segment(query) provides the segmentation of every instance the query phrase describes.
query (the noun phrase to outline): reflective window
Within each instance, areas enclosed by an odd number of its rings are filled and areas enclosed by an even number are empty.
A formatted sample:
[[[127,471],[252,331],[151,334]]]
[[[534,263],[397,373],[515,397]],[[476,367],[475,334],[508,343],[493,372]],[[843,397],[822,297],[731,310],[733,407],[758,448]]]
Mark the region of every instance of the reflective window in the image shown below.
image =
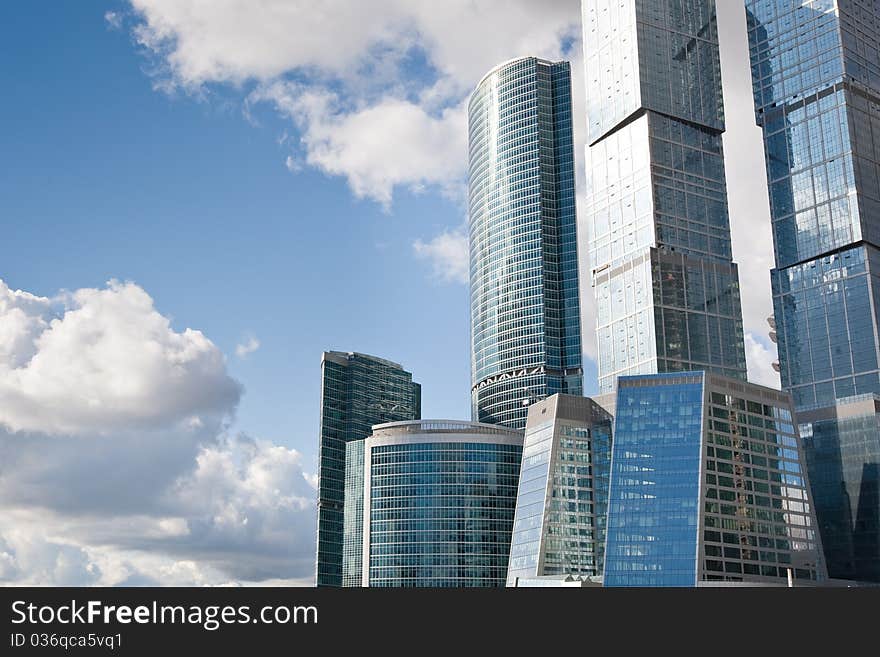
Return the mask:
[[[503,444],[446,441],[379,445],[371,447],[369,555],[369,586],[384,587],[503,587],[506,578],[522,446]]]

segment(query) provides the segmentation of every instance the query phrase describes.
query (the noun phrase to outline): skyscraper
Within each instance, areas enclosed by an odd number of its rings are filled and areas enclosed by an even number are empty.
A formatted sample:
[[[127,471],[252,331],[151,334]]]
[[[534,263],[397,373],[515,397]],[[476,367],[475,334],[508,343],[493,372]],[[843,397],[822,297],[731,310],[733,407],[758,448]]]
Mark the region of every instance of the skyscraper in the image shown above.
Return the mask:
[[[319,459],[320,465],[318,500],[318,529],[316,571],[316,585],[321,586],[341,586],[343,566],[344,504],[346,455],[346,443],[368,437],[374,424],[386,422],[419,419],[421,412],[421,386],[412,381],[412,375],[397,364],[383,359],[356,353],[324,352],[322,359],[322,385]]]
[[[619,377],[609,494],[604,579],[604,586],[698,586],[721,582],[785,585],[789,579],[813,583],[826,577],[807,480],[789,395],[769,388],[702,372]]]
[[[749,40],[757,124],[763,129],[775,252],[775,268],[771,274],[782,387],[792,393],[805,442],[820,527],[831,577],[880,581],[880,436],[876,412],[880,396],[880,179],[880,4],[875,0],[815,0],[795,3],[784,0],[746,0]]]
[[[530,401],[555,393],[582,394],[582,371],[570,69],[568,62],[550,62],[527,56],[496,67],[483,78],[471,97],[469,107],[469,216],[472,364],[472,419],[523,430]]]
[[[362,587],[503,587],[507,570],[523,440],[522,432],[495,425],[439,420],[378,424],[359,449],[362,461],[360,522],[362,535]],[[346,579],[350,579],[352,561],[346,561]],[[347,526],[353,536],[353,522]]]
[[[594,401],[588,398],[557,394],[531,405],[524,437],[523,454],[507,578],[507,586],[518,586],[521,581],[552,577],[562,582],[566,577],[585,578],[602,575],[608,488],[610,470],[612,417]]]
[[[746,376],[738,270],[732,260],[722,136],[724,125],[715,0],[582,0],[588,117],[587,203],[592,279],[597,301],[599,392],[613,393],[619,375],[705,370],[742,379]]]

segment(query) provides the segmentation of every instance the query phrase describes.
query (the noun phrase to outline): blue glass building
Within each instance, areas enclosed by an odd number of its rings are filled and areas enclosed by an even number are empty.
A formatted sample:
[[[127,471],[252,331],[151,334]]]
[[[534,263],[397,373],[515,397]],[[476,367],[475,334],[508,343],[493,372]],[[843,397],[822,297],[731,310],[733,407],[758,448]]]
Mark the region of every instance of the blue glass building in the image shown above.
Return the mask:
[[[325,352],[322,357],[321,421],[320,426],[317,551],[316,566],[316,585],[321,586],[341,586],[343,572],[345,487],[346,483],[346,443],[368,437],[373,425],[382,422],[419,419],[421,411],[421,387],[412,381],[412,375],[396,363],[364,354],[339,352]]]
[[[705,370],[745,380],[746,370],[738,271],[732,259],[722,135],[725,130],[715,0],[582,0],[588,117],[587,206],[592,281],[597,301],[599,392],[613,393],[617,376],[696,370]]]
[[[880,438],[864,433],[877,424],[872,405],[857,401],[880,393],[880,286],[876,277],[880,274],[880,53],[880,3],[869,0],[816,0],[801,2],[782,0],[746,0],[756,119],[763,131],[774,236],[775,268],[771,273],[782,385],[792,394],[805,435],[817,507],[831,577],[880,581],[880,507],[876,493]],[[850,420],[854,408],[866,411],[857,422]],[[861,544],[861,557],[855,558],[852,545]],[[835,426],[836,417],[849,418]]]
[[[599,404],[588,398],[558,394],[530,405],[524,440],[522,461],[507,578],[507,586],[519,586],[528,581],[541,582],[543,578],[553,578],[562,585],[570,577],[576,582],[602,574],[608,487],[610,471],[612,417]]]
[[[703,372],[619,377],[608,507],[604,586],[698,586],[721,582],[785,584],[789,579],[811,582],[827,578],[810,498],[803,456],[793,418],[790,398],[786,393]]]
[[[522,432],[498,426],[466,422],[425,421],[378,424],[363,445],[362,574],[361,585],[373,587],[498,587],[505,585],[523,442]]]
[[[557,393],[582,394],[582,369],[570,69],[568,62],[550,62],[527,56],[501,65],[487,74],[471,96],[469,107],[469,222],[472,356],[472,418],[477,421],[524,429],[529,400]]]

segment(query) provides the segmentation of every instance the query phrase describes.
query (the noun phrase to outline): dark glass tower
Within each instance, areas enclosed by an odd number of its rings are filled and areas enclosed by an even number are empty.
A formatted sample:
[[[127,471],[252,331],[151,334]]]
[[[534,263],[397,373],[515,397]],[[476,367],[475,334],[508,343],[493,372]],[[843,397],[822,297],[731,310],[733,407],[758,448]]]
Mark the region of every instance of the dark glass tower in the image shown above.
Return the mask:
[[[617,376],[695,370],[705,370],[745,380],[746,368],[737,265],[732,260],[722,134],[725,130],[715,0],[582,0],[588,117],[587,180],[587,214],[593,285],[597,299],[599,392],[614,393]]]
[[[472,348],[472,419],[523,430],[530,401],[557,393],[583,394],[570,69],[568,62],[549,62],[527,56],[501,65],[487,74],[474,91],[469,106],[470,261]]]
[[[419,419],[421,412],[421,386],[412,381],[412,375],[396,363],[363,354],[338,352],[324,352],[322,359],[321,429],[319,454],[320,468],[318,503],[318,526],[316,580],[317,586],[341,586],[343,570],[344,516],[346,443],[369,437],[373,425],[388,422]]]
[[[816,0],[796,3],[785,0],[746,0],[757,124],[763,129],[772,216],[776,267],[771,274],[782,386],[792,393],[805,441],[820,528],[831,577],[880,581],[880,510],[878,470],[880,463],[880,438],[875,410],[880,392],[880,138],[880,4],[875,0]]]

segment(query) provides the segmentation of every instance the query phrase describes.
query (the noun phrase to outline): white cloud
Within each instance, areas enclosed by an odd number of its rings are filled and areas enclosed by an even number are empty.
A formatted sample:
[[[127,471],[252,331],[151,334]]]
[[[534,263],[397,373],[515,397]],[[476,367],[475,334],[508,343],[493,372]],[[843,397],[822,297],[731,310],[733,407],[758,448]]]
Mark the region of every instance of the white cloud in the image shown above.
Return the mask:
[[[46,537],[11,524],[11,518],[6,518],[0,511],[0,516],[4,521],[4,529],[0,530],[0,583],[13,583],[25,585],[80,586],[94,585],[99,581],[101,573],[97,564],[90,559],[88,553],[77,545],[55,541]]]
[[[394,3],[371,3],[328,1],[318,4],[304,0],[270,0],[261,3],[257,11],[248,0],[219,0],[209,3],[192,0],[132,0],[131,4],[142,20],[135,33],[142,44],[166,58],[169,73],[180,86],[191,87],[210,82],[228,82],[240,84],[250,79],[269,79],[294,69],[317,70],[328,73],[344,74],[355,67],[361,54],[375,44],[386,44],[390,48],[394,37],[407,29],[403,25],[395,26],[403,17],[397,12],[382,11]]]
[[[35,340],[48,326],[45,316],[52,306],[49,299],[35,296],[19,290],[12,290],[0,279],[0,368],[7,367],[16,368],[25,365],[33,356],[36,350]]]
[[[450,108],[433,115],[418,105],[408,101],[387,97],[372,105],[355,110],[342,109],[341,100],[334,94],[309,90],[298,84],[275,82],[257,89],[249,95],[248,103],[270,102],[282,114],[290,118],[301,130],[301,141],[307,163],[326,173],[346,177],[355,196],[370,198],[389,208],[395,187],[401,186],[416,189],[424,185],[437,185],[444,189],[463,184],[461,163],[466,159],[466,121],[463,107]]]
[[[777,359],[776,349],[766,339],[747,332],[745,336],[745,346],[749,378],[751,382],[779,389],[781,384],[779,374],[773,369],[772,365]]]
[[[467,284],[469,280],[469,252],[468,237],[464,229],[447,230],[426,243],[421,240],[414,241],[413,248],[417,257],[428,260],[432,265],[435,277],[444,282]]]
[[[84,289],[47,298],[11,290],[0,281],[0,564],[0,583],[47,585],[225,584],[268,580],[299,582],[311,576],[314,554],[314,476],[303,471],[301,454],[291,449],[225,431],[239,401],[241,386],[227,375],[224,356],[202,333],[188,329],[178,333],[156,309],[150,296],[138,285],[112,282],[102,289]]]
[[[261,345],[260,341],[255,336],[251,335],[247,337],[245,341],[236,345],[235,352],[239,359],[244,359],[249,355],[259,349]]]
[[[394,61],[415,49],[425,56],[440,75],[459,88],[471,84],[496,63],[527,52],[542,55],[557,53],[560,37],[575,35],[578,19],[578,0],[549,0],[539,4],[529,0],[449,0],[439,3],[428,0],[377,0],[367,3],[344,0],[326,0],[318,5],[307,0],[263,0],[257,11],[249,0],[218,0],[209,4],[196,0],[130,0],[140,20],[136,33],[143,44],[164,59],[176,85],[191,87],[213,82],[241,84],[249,80],[271,80],[291,71],[350,81],[382,75],[375,62]]]
[[[239,579],[250,580],[301,575],[310,571],[313,562],[316,490],[310,477],[303,472],[301,454],[295,450],[241,436],[203,447],[197,457],[194,470],[178,480],[169,493],[168,507],[183,512],[190,532],[180,543],[182,549],[196,546],[203,560]],[[248,553],[248,560],[242,563],[238,558],[238,551]]]
[[[0,281],[0,415],[0,423],[15,431],[58,433],[104,432],[131,426],[147,427],[203,415],[220,416],[236,405],[241,387],[225,374],[224,356],[201,332],[187,329],[178,334],[170,326],[170,322],[155,310],[152,299],[137,285],[112,281],[103,289],[82,289],[51,301],[12,291]]]

